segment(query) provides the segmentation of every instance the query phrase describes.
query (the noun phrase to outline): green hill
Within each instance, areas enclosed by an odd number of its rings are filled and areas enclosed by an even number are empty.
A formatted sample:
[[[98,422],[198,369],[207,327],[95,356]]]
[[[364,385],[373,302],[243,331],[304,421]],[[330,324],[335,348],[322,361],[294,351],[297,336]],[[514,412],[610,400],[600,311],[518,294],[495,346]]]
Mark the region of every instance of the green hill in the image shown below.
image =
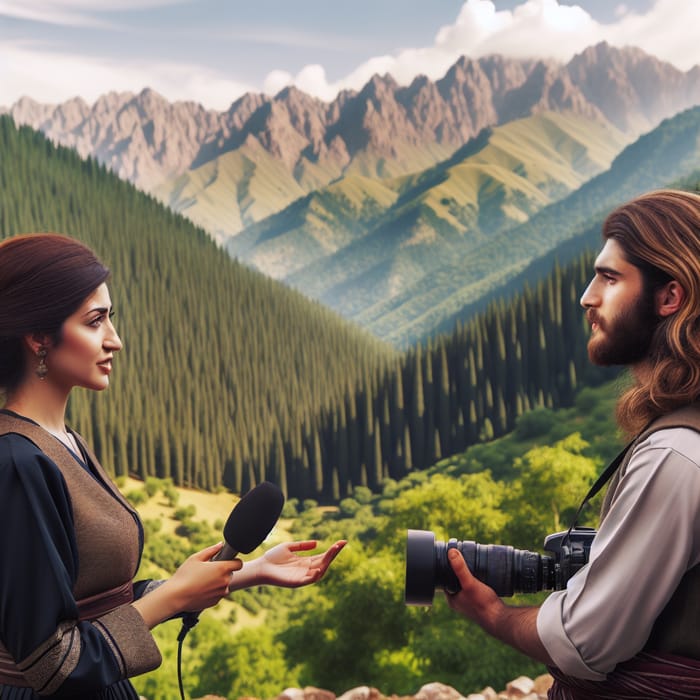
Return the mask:
[[[430,329],[420,341],[424,342],[436,335],[452,333],[456,325],[467,321],[480,311],[486,308],[493,299],[505,297],[515,294],[533,281],[545,278],[555,265],[566,265],[586,253],[597,253],[602,245],[601,230],[607,209],[591,217],[576,235],[560,244],[544,255],[536,259],[521,272],[492,293],[479,298],[476,302],[465,305],[452,315],[445,317],[443,321],[435,327]],[[700,168],[684,177],[669,183],[668,187],[691,191],[700,191]]]
[[[112,387],[103,395],[75,391],[69,407],[71,424],[91,441],[107,467],[117,475],[172,477],[177,484],[214,490],[223,484],[238,493],[267,477],[286,489],[303,490],[308,485],[308,464],[290,465],[276,473],[265,471],[271,455],[283,435],[301,435],[304,426],[341,401],[348,389],[394,360],[395,352],[316,303],[239,264],[215,246],[207,234],[91,161],[82,161],[73,151],[55,146],[30,128],[16,129],[10,118],[0,117],[0,237],[28,231],[56,231],[71,234],[95,248],[112,270],[112,290],[117,326],[126,346],[116,359]]]
[[[664,187],[700,168],[700,106],[664,121],[659,127],[626,148],[613,162],[607,171],[596,176],[566,197],[534,214],[527,222],[495,233],[470,250],[454,257],[434,273],[420,280],[391,299],[383,300],[353,316],[359,324],[398,346],[406,346],[444,326],[443,322],[468,305],[483,306],[483,301],[499,296],[506,285],[538,260],[566,242],[578,238],[608,211],[631,197],[654,188]],[[597,233],[595,239],[589,239],[587,247],[598,247]]]
[[[249,227],[227,241],[226,249],[232,256],[237,257],[277,278],[283,278],[318,261],[322,264],[331,254],[346,250],[371,222],[395,203],[399,195],[391,188],[390,184],[360,175],[349,175],[333,184],[299,199],[281,212],[268,217],[263,224]]]
[[[378,181],[349,177],[299,200],[281,212],[250,227],[227,243],[228,251],[285,281],[348,317],[362,318],[376,303],[389,305],[417,282],[488,241],[491,236],[523,222],[550,203],[563,197],[606,168],[627,141],[616,129],[570,114],[544,113],[487,130],[438,165],[409,176]]]
[[[252,223],[273,213],[305,194],[308,190],[301,187],[289,173],[283,163],[272,157],[256,140],[252,139],[237,149],[226,153],[158,187],[153,194],[169,206],[203,227],[217,240],[222,241],[235,232]]]

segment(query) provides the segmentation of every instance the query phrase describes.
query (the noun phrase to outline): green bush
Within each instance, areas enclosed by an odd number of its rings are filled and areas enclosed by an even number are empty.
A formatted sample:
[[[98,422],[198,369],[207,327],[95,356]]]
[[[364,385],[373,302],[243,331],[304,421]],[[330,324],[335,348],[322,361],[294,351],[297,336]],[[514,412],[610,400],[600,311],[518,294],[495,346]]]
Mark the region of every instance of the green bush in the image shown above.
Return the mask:
[[[196,512],[196,507],[193,505],[189,505],[176,509],[173,516],[177,520],[184,521],[190,519],[195,516]]]
[[[299,501],[297,498],[290,498],[285,502],[281,513],[281,517],[290,519],[294,518],[298,515]]]
[[[538,408],[521,415],[516,421],[516,425],[514,433],[515,437],[520,440],[526,440],[547,435],[557,422],[557,416],[553,410],[546,408]]]
[[[141,489],[133,490],[125,494],[126,499],[130,502],[132,506],[137,507],[143,504],[148,500],[148,496],[145,490]]]
[[[144,531],[146,540],[154,536],[162,530],[162,521],[159,519],[148,519],[143,521]]]
[[[162,480],[158,478],[154,477],[147,477],[144,483],[144,488],[149,498],[151,498],[155,496],[161,488]]]
[[[168,503],[172,508],[176,507],[179,501],[180,495],[179,491],[173,486],[172,482],[163,486],[163,494],[166,499]]]

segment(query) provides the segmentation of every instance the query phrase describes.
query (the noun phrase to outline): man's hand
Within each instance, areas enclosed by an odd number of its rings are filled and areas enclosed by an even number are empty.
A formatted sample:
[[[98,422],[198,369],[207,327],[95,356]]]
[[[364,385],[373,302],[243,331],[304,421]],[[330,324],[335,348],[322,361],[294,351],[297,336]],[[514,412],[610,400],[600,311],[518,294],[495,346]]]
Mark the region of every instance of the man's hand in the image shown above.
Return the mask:
[[[551,658],[542,643],[537,632],[536,622],[538,607],[520,607],[506,606],[493,590],[473,576],[462,555],[457,549],[451,548],[448,552],[448,559],[462,589],[455,594],[447,594],[448,606],[475,622],[488,633],[532,658],[547,665],[553,665]]]
[[[455,548],[449,548],[448,553],[448,559],[462,589],[455,594],[446,594],[448,605],[454,610],[477,623],[488,632],[491,620],[495,621],[502,613],[502,609],[505,607],[501,600],[493,590],[474,576],[469,569],[461,553]]]

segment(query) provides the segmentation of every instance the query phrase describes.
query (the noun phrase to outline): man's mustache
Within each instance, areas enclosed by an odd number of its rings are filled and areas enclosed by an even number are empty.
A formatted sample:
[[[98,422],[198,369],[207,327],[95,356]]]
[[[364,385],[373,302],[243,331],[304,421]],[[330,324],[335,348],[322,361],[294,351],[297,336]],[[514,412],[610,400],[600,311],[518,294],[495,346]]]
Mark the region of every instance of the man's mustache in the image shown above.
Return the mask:
[[[603,328],[603,324],[601,319],[598,315],[594,309],[588,309],[585,314],[587,322],[591,325],[595,322],[599,328]]]

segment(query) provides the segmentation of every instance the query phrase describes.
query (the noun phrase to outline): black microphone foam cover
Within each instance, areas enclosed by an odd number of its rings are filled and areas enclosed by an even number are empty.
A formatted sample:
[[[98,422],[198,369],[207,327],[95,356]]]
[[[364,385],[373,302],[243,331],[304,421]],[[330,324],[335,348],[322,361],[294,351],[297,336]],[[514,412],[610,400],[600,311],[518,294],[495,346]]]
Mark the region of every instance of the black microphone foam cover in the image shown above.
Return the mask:
[[[251,552],[261,544],[272,530],[280,515],[284,504],[284,497],[282,492],[275,484],[266,481],[261,483],[246,493],[233,509],[223,529],[224,540],[234,551],[247,554]]]

